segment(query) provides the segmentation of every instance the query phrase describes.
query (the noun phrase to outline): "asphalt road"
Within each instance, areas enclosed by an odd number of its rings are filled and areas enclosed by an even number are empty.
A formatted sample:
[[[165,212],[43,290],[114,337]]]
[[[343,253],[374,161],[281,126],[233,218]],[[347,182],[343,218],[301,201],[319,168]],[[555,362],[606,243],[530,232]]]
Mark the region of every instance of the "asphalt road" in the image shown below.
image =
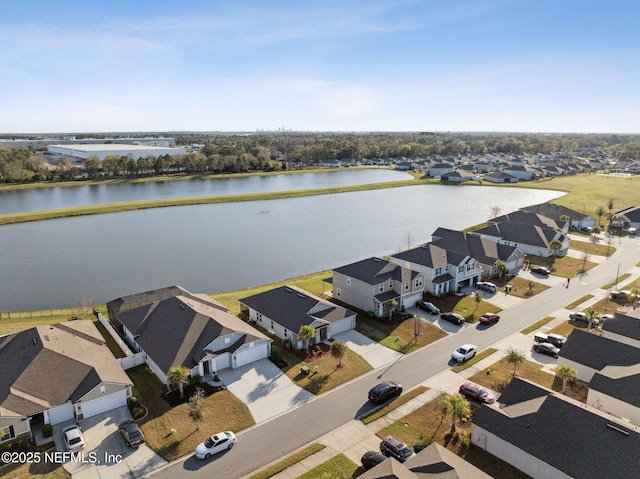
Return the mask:
[[[475,325],[461,330],[402,358],[390,365],[378,369],[358,378],[276,418],[238,433],[238,444],[230,451],[215,456],[209,460],[201,461],[192,456],[177,461],[152,475],[154,479],[222,477],[233,479],[245,476],[321,437],[375,407],[367,402],[367,391],[383,379],[398,380],[407,391],[454,364],[450,361],[451,352],[464,343],[476,344],[480,351],[516,332],[609,282],[635,265],[640,259],[640,241],[635,238],[624,238],[621,243],[612,243],[618,250],[613,256],[591,270],[585,276],[573,278],[569,288],[559,285],[551,288],[501,313],[501,320],[490,328]]]

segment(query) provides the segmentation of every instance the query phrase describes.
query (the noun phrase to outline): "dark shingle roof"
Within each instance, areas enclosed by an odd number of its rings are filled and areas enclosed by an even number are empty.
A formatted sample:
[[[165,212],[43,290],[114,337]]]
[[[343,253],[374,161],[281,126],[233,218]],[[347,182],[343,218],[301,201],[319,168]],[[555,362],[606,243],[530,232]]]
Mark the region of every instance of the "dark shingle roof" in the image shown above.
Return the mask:
[[[473,416],[473,424],[494,434],[505,441],[572,477],[584,479],[621,478],[636,477],[640,466],[640,434],[617,423],[613,419],[563,399],[549,391],[548,396],[537,396],[537,388],[530,389],[523,385],[525,381],[514,377],[500,399],[506,394],[521,398],[522,403],[500,409],[484,406]],[[534,394],[527,396],[527,390],[510,393],[511,388],[519,389],[527,388]]]
[[[448,262],[447,254],[447,250],[439,246],[429,243],[419,247],[393,255],[393,257],[402,260],[432,268],[438,268],[447,266]]]
[[[504,222],[497,224],[491,225],[487,227],[476,230],[475,233],[482,235],[495,236],[514,243],[536,246],[542,248],[548,249],[550,242],[554,239],[557,234],[555,230],[548,228],[541,228],[540,226],[518,223]]]
[[[628,366],[640,363],[640,349],[634,347],[623,343],[579,330],[575,328],[568,337],[559,354],[561,358],[565,358],[599,371],[609,365],[618,366]]]
[[[373,257],[334,269],[335,272],[351,277],[372,285],[378,284],[389,279],[395,279],[394,275],[400,267],[380,258]]]
[[[504,215],[495,218],[490,220],[491,223],[502,223],[506,222],[515,223],[520,223],[530,225],[539,226],[543,228],[558,228],[559,226],[556,221],[543,215],[520,210]]]
[[[501,244],[478,235],[474,234],[466,234],[465,232],[443,228],[438,228],[432,235],[433,243],[440,245],[448,251],[454,251],[473,258],[482,263],[492,265],[498,260],[507,261],[513,254],[517,250],[516,246]]]
[[[640,222],[640,206],[632,206],[618,211],[614,214],[622,219],[632,222],[637,223],[635,222]]]
[[[579,220],[589,218],[587,214],[577,212],[564,206],[551,203],[543,203],[522,208],[520,209],[523,211],[538,214],[552,219],[557,222],[561,221],[561,217],[566,215],[572,220]]]
[[[595,373],[589,384],[589,389],[598,391],[632,405],[640,407],[640,370],[640,365],[626,367],[606,367],[599,373]]]
[[[628,337],[633,339],[640,340],[640,319],[625,314],[615,313],[613,317],[604,322],[602,329],[604,331],[618,334],[622,336]]]

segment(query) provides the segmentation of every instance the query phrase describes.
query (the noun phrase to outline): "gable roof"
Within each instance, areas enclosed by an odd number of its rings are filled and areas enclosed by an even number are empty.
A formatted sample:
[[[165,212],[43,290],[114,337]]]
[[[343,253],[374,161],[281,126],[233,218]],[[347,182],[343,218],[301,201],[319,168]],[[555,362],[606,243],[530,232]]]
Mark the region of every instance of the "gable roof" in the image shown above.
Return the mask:
[[[524,253],[520,252],[516,246],[498,243],[489,239],[476,234],[468,234],[464,232],[445,228],[438,228],[432,235],[432,242],[440,244],[449,251],[455,251],[475,259],[481,263],[491,265],[498,261],[507,261],[515,254],[518,256],[524,256]]]
[[[473,231],[477,234],[497,237],[510,242],[534,246],[542,248],[549,249],[549,245],[557,235],[556,231],[550,228],[543,228],[539,226],[529,224],[506,222],[495,224]],[[560,236],[558,240],[563,241],[564,236]]]
[[[601,329],[606,332],[609,332],[637,340],[640,340],[640,318],[638,312],[630,312],[628,314],[614,313],[613,317],[604,322]]]
[[[632,206],[620,210],[614,213],[620,219],[635,223],[640,222],[640,206]]]
[[[131,381],[117,362],[108,348],[104,339],[91,321],[84,320],[35,327],[16,333],[0,337],[0,415],[11,413],[18,415],[31,415],[68,401],[76,402],[93,389],[104,382],[131,385]]]
[[[401,281],[414,277],[418,274],[398,265],[377,257],[373,257],[334,269],[333,271],[359,280],[367,284],[374,285],[385,282],[390,279]]]
[[[543,228],[560,228],[556,221],[548,217],[536,213],[532,213],[520,210],[488,220],[491,223],[505,223],[503,222],[519,223],[539,226]]]
[[[640,349],[617,341],[582,331],[578,329],[574,329],[568,337],[567,340],[560,351],[559,356],[599,371],[608,366],[628,366],[640,364]]]
[[[258,312],[296,334],[302,325],[310,325],[317,321],[332,323],[348,317],[355,316],[357,313],[320,298],[292,285],[287,285],[270,290],[248,297],[239,300],[240,303]]]
[[[561,221],[561,217],[566,215],[572,220],[594,219],[592,217],[583,213],[580,213],[564,206],[551,203],[542,203],[540,204],[534,205],[521,208],[522,211],[538,214],[552,219],[557,222]]]
[[[206,295],[197,295],[188,293],[167,298],[116,314],[117,318],[131,333],[136,341],[145,352],[158,366],[165,373],[177,366],[194,367],[209,351],[205,351],[206,346],[219,337],[235,333],[240,333],[236,342],[223,351],[234,351],[244,344],[259,339],[268,339],[267,336],[230,313],[226,307]]]
[[[600,372],[594,374],[589,384],[589,389],[598,391],[632,405],[640,408],[640,394],[637,393],[640,391],[640,363],[632,366],[607,366]]]
[[[572,477],[584,479],[599,479],[605,477],[636,477],[639,464],[640,435],[635,429],[621,425],[612,417],[550,391],[545,395],[539,396],[540,387],[528,387],[526,381],[516,377],[510,383],[500,398],[501,403],[505,393],[520,401],[502,409],[483,405],[473,418],[474,425],[488,431],[514,446]],[[538,406],[529,408],[530,412],[522,414],[524,408],[519,408],[518,414],[510,415],[510,409],[527,402]],[[511,394],[511,389],[517,390]]]
[[[416,248],[392,255],[392,258],[396,258],[401,260],[435,269],[447,266],[449,264],[449,260],[446,249],[432,243],[428,243]]]

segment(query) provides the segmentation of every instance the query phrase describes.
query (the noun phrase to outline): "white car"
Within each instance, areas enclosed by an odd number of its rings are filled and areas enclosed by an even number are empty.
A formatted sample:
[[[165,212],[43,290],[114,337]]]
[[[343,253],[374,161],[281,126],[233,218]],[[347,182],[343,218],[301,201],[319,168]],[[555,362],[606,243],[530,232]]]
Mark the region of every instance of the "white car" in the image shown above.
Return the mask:
[[[463,362],[474,357],[477,351],[477,346],[470,344],[465,344],[452,353],[452,359],[456,360],[459,364]]]
[[[195,454],[198,459],[207,459],[213,455],[225,450],[229,450],[237,443],[237,439],[234,433],[230,431],[222,432],[213,435],[204,442],[198,445],[195,451]]]
[[[81,428],[76,425],[65,427],[65,429],[62,432],[63,439],[67,450],[72,452],[81,450],[85,447],[85,442],[83,437]]]

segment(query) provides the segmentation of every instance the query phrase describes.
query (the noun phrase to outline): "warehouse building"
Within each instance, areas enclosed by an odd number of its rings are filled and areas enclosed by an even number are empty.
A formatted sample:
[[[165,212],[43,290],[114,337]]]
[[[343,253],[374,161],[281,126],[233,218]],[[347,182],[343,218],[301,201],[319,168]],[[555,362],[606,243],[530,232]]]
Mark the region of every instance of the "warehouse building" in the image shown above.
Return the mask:
[[[96,157],[101,161],[110,156],[130,156],[135,159],[150,157],[158,157],[168,155],[178,155],[187,153],[185,148],[176,148],[145,145],[119,144],[77,144],[71,145],[57,144],[48,146],[48,152],[57,157],[67,157],[71,159],[85,160],[91,157]]]

